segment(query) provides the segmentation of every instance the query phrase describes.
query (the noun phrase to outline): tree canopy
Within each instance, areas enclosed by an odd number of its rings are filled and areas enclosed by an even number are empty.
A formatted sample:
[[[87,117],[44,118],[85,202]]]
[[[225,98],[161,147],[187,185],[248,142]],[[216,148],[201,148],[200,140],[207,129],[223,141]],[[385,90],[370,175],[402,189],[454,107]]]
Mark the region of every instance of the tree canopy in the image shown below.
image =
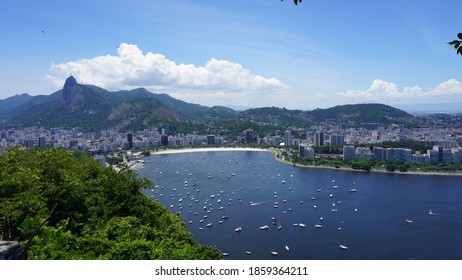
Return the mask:
[[[127,169],[117,172],[110,168],[106,168],[83,153],[53,149],[29,149],[13,148],[0,155],[0,231],[3,240],[15,240],[26,246],[28,259],[219,259],[223,256],[216,248],[198,244],[189,232],[180,216],[172,214],[160,204],[143,193],[143,189],[152,187],[152,182],[137,177],[135,173]]]

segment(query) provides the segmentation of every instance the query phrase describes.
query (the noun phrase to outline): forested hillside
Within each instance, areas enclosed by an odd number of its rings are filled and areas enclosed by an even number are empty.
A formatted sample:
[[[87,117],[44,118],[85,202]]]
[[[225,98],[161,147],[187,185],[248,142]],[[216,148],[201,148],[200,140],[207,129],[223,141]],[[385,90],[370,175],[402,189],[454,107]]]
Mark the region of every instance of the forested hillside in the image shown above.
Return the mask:
[[[128,170],[117,172],[109,168],[104,168],[83,153],[52,149],[26,149],[14,148],[0,155],[0,233],[3,240],[16,240],[27,247],[28,259],[217,259],[222,258],[220,251],[213,247],[201,245],[195,242],[180,216],[172,214],[161,205],[142,193],[142,189],[153,186],[150,181],[137,178],[135,174]]]

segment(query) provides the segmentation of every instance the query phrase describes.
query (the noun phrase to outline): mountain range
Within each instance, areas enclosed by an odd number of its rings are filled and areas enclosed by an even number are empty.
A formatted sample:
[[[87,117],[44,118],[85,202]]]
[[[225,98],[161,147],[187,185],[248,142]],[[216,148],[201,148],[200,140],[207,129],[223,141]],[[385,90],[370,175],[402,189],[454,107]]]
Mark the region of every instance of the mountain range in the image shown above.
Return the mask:
[[[377,123],[381,124],[398,123],[408,123],[414,120],[413,116],[401,110],[382,104],[363,104],[336,106],[331,108],[306,111],[272,107],[257,108],[240,111],[221,106],[210,107],[189,103],[174,98],[167,94],[152,93],[142,88],[132,90],[110,91],[91,85],[79,84],[74,77],[70,76],[66,80],[62,89],[48,95],[31,96],[27,94],[20,94],[0,101],[0,118],[3,122],[3,127],[24,127],[33,126],[56,127],[81,127],[89,131],[94,131],[104,129],[114,129],[124,131],[158,127],[169,129],[171,134],[176,132],[189,133],[194,131],[206,133],[216,132],[216,127],[228,126],[241,128],[266,126],[275,129],[283,129],[290,126],[305,127],[327,121],[334,123],[344,123],[352,126],[364,123]]]

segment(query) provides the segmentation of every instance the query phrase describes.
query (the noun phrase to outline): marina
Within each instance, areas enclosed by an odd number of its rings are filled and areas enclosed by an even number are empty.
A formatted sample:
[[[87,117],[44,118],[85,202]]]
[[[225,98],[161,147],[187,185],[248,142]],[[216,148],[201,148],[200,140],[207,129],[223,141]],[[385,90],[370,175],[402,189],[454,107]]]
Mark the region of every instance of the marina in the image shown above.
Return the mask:
[[[458,198],[462,196],[457,177],[374,174],[328,170],[299,168],[277,162],[270,153],[246,151],[234,152],[218,152],[208,151],[201,153],[185,153],[152,155],[138,175],[152,180],[156,187],[145,191],[147,195],[167,206],[172,213],[180,213],[190,231],[198,242],[218,247],[222,252],[226,252],[226,259],[446,259],[460,259],[459,253],[462,248],[462,201]]]

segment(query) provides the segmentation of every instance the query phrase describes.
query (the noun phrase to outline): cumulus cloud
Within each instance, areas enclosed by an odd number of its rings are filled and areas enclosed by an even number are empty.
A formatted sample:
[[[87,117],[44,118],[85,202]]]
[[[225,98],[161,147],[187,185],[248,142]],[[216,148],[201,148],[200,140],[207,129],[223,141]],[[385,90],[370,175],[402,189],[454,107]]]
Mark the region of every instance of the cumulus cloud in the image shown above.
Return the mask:
[[[252,73],[237,63],[213,58],[206,62],[204,66],[196,66],[192,64],[180,64],[168,59],[164,55],[150,52],[145,54],[135,45],[122,43],[117,50],[117,55],[111,55],[101,56],[58,64],[51,64],[51,74],[46,77],[57,86],[61,86],[68,75],[72,74],[80,83],[93,84],[111,90],[130,89],[140,87],[144,87],[150,90],[174,93],[178,96],[183,95],[200,94],[219,97],[254,96],[269,94],[280,94],[288,91],[288,86],[275,78],[266,78]]]
[[[432,88],[423,88],[418,86],[406,87],[400,90],[396,84],[378,79],[375,79],[367,90],[349,90],[344,92],[338,93],[338,97],[350,103],[359,103],[374,102],[390,104],[409,104],[438,103],[462,101],[462,85],[457,79],[451,79],[440,84]]]

